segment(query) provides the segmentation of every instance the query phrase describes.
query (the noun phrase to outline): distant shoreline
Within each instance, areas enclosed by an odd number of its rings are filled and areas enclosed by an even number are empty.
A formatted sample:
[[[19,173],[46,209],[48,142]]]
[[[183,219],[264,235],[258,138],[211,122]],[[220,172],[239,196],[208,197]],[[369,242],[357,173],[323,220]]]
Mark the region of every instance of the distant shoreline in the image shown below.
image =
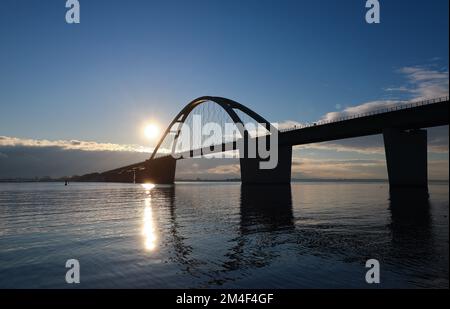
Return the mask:
[[[317,179],[311,178],[313,179],[292,179],[291,181],[292,183],[299,182],[343,182],[359,183],[363,182],[380,183],[386,183],[389,181],[386,179]],[[59,178],[57,179],[0,179],[0,183],[41,183],[64,182],[67,180],[70,182],[83,183],[89,183],[89,181],[73,181],[69,179],[63,178]],[[224,179],[220,180],[204,179],[179,179],[174,181],[177,183],[181,183],[204,182],[216,183],[231,182],[241,182],[241,179]],[[429,180],[430,183],[449,183],[449,180]],[[104,183],[110,183],[109,181]]]

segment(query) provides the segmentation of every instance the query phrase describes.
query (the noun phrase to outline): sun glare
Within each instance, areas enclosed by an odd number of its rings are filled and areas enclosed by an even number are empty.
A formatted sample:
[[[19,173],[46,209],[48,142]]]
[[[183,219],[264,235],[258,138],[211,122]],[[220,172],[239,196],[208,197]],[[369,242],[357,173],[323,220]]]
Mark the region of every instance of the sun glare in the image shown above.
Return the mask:
[[[149,124],[145,127],[144,132],[145,136],[149,139],[152,140],[156,139],[159,135],[159,133],[160,131],[158,126],[154,124]]]
[[[150,190],[154,188],[155,186],[154,184],[150,183],[144,183],[140,185],[146,190]]]

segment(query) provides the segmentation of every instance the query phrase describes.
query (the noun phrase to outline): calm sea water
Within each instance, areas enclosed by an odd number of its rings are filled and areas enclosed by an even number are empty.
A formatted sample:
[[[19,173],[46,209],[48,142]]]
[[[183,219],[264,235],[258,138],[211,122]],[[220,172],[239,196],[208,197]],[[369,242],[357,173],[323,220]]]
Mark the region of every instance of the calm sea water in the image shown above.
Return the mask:
[[[381,266],[381,284],[376,287],[427,288],[449,288],[449,238],[448,215],[449,197],[448,184],[430,184],[430,200],[415,191],[390,197],[385,183],[334,183],[302,182],[286,187],[243,187],[238,183],[180,183],[172,187],[145,188],[140,185],[126,184],[72,183],[67,187],[60,183],[0,184],[0,288],[74,288],[65,283],[66,259],[78,259],[81,267],[81,288],[352,288],[375,287],[365,283],[365,262],[369,259],[379,259]]]

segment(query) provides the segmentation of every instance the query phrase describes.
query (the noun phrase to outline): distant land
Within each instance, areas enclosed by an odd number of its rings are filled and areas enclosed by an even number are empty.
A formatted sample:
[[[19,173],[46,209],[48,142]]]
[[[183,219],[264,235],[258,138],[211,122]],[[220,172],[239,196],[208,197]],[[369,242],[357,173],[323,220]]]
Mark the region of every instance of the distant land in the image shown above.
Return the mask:
[[[63,177],[57,178],[45,177],[23,178],[0,178],[0,183],[19,183],[42,182],[63,182],[67,181],[74,182],[100,182],[98,181],[91,181],[77,180],[78,176],[73,176],[71,177]],[[389,181],[386,179],[350,179],[338,178],[334,179],[304,178],[295,178],[290,182],[351,182],[355,183],[362,182],[366,182],[385,183]],[[176,182],[210,182],[214,183],[227,182],[239,182],[242,180],[238,178],[226,179],[205,179],[197,178],[195,179],[176,179]],[[448,183],[450,180],[429,180],[429,182],[436,183]]]

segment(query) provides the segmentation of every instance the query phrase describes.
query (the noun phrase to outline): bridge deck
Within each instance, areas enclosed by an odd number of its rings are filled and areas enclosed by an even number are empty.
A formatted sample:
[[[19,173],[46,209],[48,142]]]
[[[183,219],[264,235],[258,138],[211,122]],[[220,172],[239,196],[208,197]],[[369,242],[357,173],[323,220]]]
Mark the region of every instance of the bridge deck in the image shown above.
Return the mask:
[[[394,128],[406,130],[432,127],[445,125],[449,124],[449,104],[448,97],[446,101],[441,101],[436,103],[420,105],[408,108],[387,111],[387,112],[364,116],[328,123],[308,127],[296,130],[292,130],[280,133],[280,144],[287,145],[298,145],[358,137],[380,134],[387,128]]]
[[[381,134],[385,128],[394,128],[406,130],[426,128],[445,125],[449,125],[449,97],[400,105],[390,109],[378,111],[374,111],[363,115],[356,115],[339,119],[329,122],[320,122],[304,127],[279,131],[279,145],[292,146],[366,136],[370,135]],[[198,157],[193,153],[203,155],[217,153],[227,150],[237,150],[237,141],[214,146],[213,150],[209,147],[189,151],[178,154],[180,159]],[[136,171],[145,168],[146,161],[123,167],[100,174],[102,175],[116,175]],[[169,156],[169,155],[153,159],[156,160]],[[97,179],[99,176],[95,176],[91,179]]]
[[[426,128],[445,125],[449,125],[449,97],[432,100],[407,104],[384,110],[371,112],[366,114],[351,116],[331,122],[319,122],[315,124],[301,128],[284,130],[279,132],[279,144],[292,146],[351,138],[380,134],[387,128],[394,128],[406,130]],[[179,158],[186,158],[197,157],[192,154],[209,154],[222,152],[226,150],[237,150],[237,142],[229,142],[219,145],[215,145],[213,150],[209,147],[202,148],[184,152],[179,154]]]

